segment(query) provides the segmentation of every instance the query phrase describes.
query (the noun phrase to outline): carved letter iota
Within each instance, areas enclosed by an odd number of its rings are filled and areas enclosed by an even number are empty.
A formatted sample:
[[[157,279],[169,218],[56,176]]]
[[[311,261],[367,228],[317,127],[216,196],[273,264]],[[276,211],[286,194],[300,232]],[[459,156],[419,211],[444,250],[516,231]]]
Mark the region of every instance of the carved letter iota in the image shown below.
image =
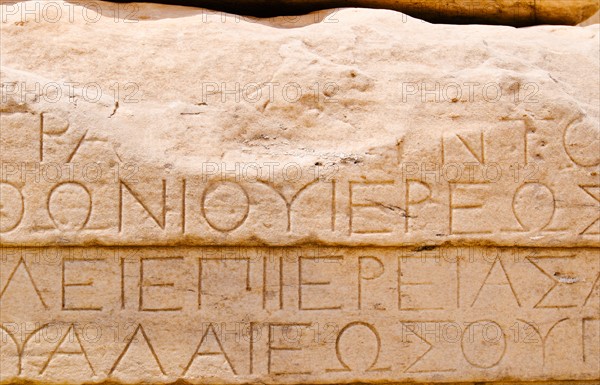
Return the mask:
[[[559,366],[566,376],[592,381],[599,377],[600,273],[596,248],[426,247],[260,247],[150,246],[128,247],[1,248],[0,262],[8,268],[0,268],[0,358],[3,381],[11,383],[23,380],[70,383],[97,381],[168,383],[183,380],[196,384],[211,382],[319,383],[430,381],[433,376],[446,383],[460,378],[472,381],[502,381],[507,372],[535,382]]]

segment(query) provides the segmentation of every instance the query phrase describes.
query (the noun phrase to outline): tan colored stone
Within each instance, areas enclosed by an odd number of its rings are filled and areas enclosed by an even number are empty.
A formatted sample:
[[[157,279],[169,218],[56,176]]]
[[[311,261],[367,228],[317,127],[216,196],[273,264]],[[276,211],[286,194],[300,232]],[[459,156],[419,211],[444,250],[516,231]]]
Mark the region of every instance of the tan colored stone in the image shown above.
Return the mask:
[[[305,13],[326,8],[361,7],[391,9],[399,11],[418,18],[433,22],[454,23],[473,23],[498,24],[520,26],[543,24],[562,24],[575,25],[587,19],[599,9],[599,0],[456,0],[452,1],[442,0],[267,0],[167,0],[168,3],[205,7],[245,15],[274,16],[295,13]]]
[[[103,380],[162,383],[182,378],[193,383],[320,383],[406,381],[542,380],[556,378],[587,380],[597,379],[600,341],[598,249],[450,248],[427,249],[360,247],[314,247],[294,248],[210,247],[122,248],[2,248],[4,285],[2,301],[2,378],[6,381],[18,378],[49,382],[74,383]]]
[[[0,348],[1,382],[22,381],[73,383],[101,381],[165,383],[181,379],[195,383],[242,383],[441,382],[578,380],[592,383],[600,377],[600,78],[599,26],[528,28],[434,25],[388,10],[345,9],[289,18],[258,20],[181,7],[96,2],[79,5],[56,3],[65,13],[53,20],[48,7],[37,22],[10,4],[2,4],[1,53],[0,182]]]
[[[581,23],[580,26],[586,26],[600,23],[600,12],[596,12],[595,14],[588,19]]]

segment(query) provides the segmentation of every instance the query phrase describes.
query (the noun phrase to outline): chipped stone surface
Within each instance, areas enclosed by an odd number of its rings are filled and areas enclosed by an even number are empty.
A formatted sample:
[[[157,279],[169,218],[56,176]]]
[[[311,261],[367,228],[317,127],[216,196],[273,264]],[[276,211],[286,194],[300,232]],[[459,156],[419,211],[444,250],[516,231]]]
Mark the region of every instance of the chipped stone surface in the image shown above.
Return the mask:
[[[295,383],[597,380],[600,376],[600,89],[599,26],[528,28],[434,25],[388,10],[348,9],[321,12],[300,17],[256,20],[180,6],[97,3],[55,3],[66,12],[56,19],[48,8],[36,18],[2,4],[0,140],[1,174],[0,344],[1,380],[73,383],[105,381],[162,383],[183,379],[195,383]]]

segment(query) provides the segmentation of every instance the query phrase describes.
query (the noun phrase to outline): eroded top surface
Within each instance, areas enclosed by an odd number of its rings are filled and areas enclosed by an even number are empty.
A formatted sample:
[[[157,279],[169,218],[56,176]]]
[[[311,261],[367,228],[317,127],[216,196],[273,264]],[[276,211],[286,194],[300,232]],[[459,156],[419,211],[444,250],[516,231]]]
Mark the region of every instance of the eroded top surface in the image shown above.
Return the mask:
[[[39,14],[26,14],[23,3],[2,5],[2,244],[295,244],[302,243],[391,245],[429,243],[474,243],[512,245],[599,245],[600,176],[598,26],[527,28],[433,25],[387,10],[344,9],[303,16],[259,21],[199,9],[142,4],[88,3],[87,7],[57,2],[54,8],[29,1],[32,10],[39,5]]]

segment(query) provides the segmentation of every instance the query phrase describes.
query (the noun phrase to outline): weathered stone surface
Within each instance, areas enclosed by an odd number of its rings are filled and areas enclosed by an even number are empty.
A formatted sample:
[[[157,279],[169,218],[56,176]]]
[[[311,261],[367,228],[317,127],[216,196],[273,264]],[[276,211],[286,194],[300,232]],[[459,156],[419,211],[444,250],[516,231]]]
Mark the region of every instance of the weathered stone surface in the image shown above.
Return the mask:
[[[576,380],[593,382],[600,377],[600,93],[599,26],[526,28],[434,25],[388,10],[349,9],[260,21],[183,7],[93,2],[85,6],[56,2],[63,16],[53,19],[50,7],[36,20],[11,5],[2,5],[2,95],[0,131],[1,184],[0,357],[2,382],[25,380],[70,383],[87,381],[277,383],[508,381]]]
[[[598,378],[600,350],[598,249],[570,249],[446,248],[426,249],[360,247],[248,248],[169,247],[165,248],[3,248],[4,283],[2,321],[2,379],[24,378],[49,381],[74,382],[108,379],[127,382],[164,382],[184,378],[190,382],[265,383],[319,383],[405,381],[524,380],[559,379],[588,380]]]
[[[260,16],[274,16],[295,13],[305,13],[322,9],[346,7],[358,7],[379,8],[396,10],[418,18],[433,22],[456,23],[482,23],[521,26],[543,24],[563,24],[574,25],[587,19],[599,9],[599,0],[457,0],[453,1],[441,0],[171,0],[161,1],[155,0],[154,2],[204,7],[240,14]]]

